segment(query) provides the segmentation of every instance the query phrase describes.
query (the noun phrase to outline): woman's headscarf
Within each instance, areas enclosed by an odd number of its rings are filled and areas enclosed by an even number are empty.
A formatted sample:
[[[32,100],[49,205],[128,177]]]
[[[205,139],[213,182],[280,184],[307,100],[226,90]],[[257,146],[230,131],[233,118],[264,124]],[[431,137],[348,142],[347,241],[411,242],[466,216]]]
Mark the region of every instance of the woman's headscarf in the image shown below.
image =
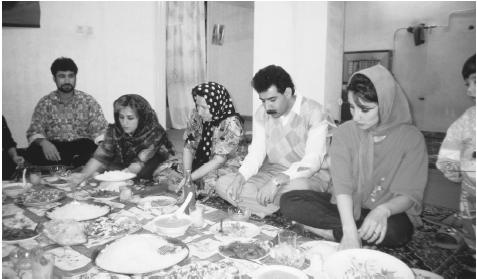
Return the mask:
[[[241,119],[239,114],[235,112],[235,109],[230,96],[226,88],[218,83],[212,82],[204,83],[198,85],[192,89],[192,95],[195,103],[197,100],[197,96],[203,97],[209,107],[209,111],[212,116],[212,121],[202,121],[202,138],[198,145],[192,165],[192,170],[195,170],[210,160],[213,133],[213,129],[219,125],[222,121],[229,117],[237,116]]]
[[[174,154],[172,143],[169,140],[163,127],[159,124],[157,116],[155,112],[151,107],[147,100],[141,96],[136,94],[129,94],[119,97],[114,103],[114,117],[115,123],[110,125],[112,132],[112,137],[113,141],[120,152],[122,163],[127,164],[135,160],[141,150],[149,148],[153,145],[155,150],[156,151],[160,149],[163,144],[166,147],[170,154]],[[121,107],[129,107],[137,112],[138,119],[138,126],[132,135],[127,134],[123,129],[119,121],[119,111]],[[149,158],[140,158],[144,163],[157,152],[149,152]]]
[[[359,71],[353,74],[350,79],[350,82],[355,74],[361,74],[367,77],[374,84],[378,98],[379,121],[377,126],[367,131],[361,131],[357,165],[353,166],[353,172],[358,174],[358,183],[357,194],[361,196],[355,198],[354,207],[354,215],[355,219],[359,218],[361,210],[361,204],[374,188],[369,186],[373,184],[373,170],[374,148],[374,143],[383,139],[393,130],[402,125],[412,125],[412,119],[408,102],[402,89],[390,72],[379,63],[378,65]]]

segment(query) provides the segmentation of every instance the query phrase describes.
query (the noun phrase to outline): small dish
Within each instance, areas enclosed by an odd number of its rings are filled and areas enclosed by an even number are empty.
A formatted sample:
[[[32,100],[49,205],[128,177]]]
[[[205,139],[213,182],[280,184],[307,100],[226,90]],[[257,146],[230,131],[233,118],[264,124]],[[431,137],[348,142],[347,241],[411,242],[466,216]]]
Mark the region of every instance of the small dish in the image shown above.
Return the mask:
[[[228,216],[231,220],[236,221],[246,221],[250,218],[251,214],[251,209],[248,208],[231,206],[231,207],[228,208]]]

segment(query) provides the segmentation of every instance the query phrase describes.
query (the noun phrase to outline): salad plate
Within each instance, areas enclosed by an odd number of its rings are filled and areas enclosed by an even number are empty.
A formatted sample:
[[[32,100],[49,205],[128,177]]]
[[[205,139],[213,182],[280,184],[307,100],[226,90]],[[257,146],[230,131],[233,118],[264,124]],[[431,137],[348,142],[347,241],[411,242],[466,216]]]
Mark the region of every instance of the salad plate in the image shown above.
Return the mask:
[[[323,271],[328,275],[330,279],[367,278],[391,278],[414,279],[414,275],[412,271],[405,263],[391,255],[376,250],[364,249],[349,249],[336,252],[326,259],[323,265]]]

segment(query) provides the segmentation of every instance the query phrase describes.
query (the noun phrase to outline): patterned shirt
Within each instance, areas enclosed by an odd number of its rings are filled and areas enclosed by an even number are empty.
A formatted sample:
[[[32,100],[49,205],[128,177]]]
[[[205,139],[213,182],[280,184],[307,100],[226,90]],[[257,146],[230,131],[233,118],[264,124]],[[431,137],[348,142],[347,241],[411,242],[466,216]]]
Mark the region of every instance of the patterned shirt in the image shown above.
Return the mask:
[[[29,143],[40,138],[46,138],[49,140],[68,142],[83,138],[88,138],[97,142],[102,139],[108,124],[100,106],[93,97],[79,90],[75,90],[73,97],[68,103],[62,103],[58,95],[58,91],[54,91],[40,99],[34,110],[30,126],[26,133]]]
[[[229,117],[222,121],[215,129],[212,137],[211,158],[215,155],[220,155],[225,157],[228,159],[234,156],[244,133],[242,125],[237,117]],[[194,151],[196,150],[202,138],[202,122],[200,117],[198,114],[196,109],[194,109],[189,119],[183,138],[185,142],[185,147]]]

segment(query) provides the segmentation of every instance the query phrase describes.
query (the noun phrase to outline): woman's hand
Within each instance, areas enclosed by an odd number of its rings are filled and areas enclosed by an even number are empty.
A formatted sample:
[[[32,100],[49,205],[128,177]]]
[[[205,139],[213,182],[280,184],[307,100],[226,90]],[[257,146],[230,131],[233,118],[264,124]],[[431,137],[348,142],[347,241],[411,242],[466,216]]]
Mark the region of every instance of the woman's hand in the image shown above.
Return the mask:
[[[343,250],[357,248],[361,248],[361,240],[357,230],[356,229],[353,231],[347,232],[343,231],[343,236],[339,245],[338,250]]]
[[[359,230],[358,230],[360,238],[370,243],[378,244],[382,242],[386,234],[387,230],[387,220],[391,214],[391,212],[388,208],[383,205],[380,205],[375,208],[369,212]]]
[[[258,190],[257,195],[257,202],[263,206],[267,206],[267,204],[272,203],[277,192],[277,186],[273,180],[273,178],[272,178],[262,187]]]

